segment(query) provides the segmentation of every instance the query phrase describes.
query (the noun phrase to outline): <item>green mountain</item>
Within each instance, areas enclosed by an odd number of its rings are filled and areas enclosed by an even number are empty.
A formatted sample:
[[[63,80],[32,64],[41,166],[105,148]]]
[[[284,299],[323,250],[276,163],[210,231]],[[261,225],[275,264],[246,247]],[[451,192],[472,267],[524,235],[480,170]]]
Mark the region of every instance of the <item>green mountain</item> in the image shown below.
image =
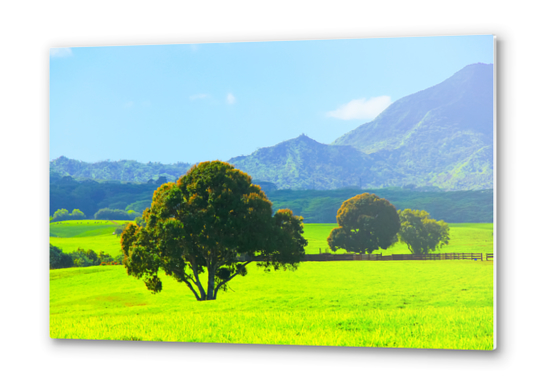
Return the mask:
[[[493,64],[479,64],[468,65],[443,82],[430,88],[405,97],[395,102],[371,122],[364,124],[335,140],[332,145],[349,145],[367,154],[371,154],[375,161],[385,163],[402,175],[393,181],[393,185],[412,184],[419,186],[431,185],[450,190],[493,188]]]
[[[156,180],[161,177],[165,177],[169,181],[175,181],[187,171],[192,165],[187,163],[164,164],[152,162],[145,164],[130,160],[112,161],[104,161],[93,163],[89,163],[67,158],[62,156],[50,162],[50,173],[52,179],[57,179],[67,175],[77,179],[108,180],[112,180],[144,183],[150,180]]]
[[[260,149],[248,156],[233,157],[229,162],[252,176],[254,180],[266,185],[266,189],[325,190],[349,187],[364,188],[384,188],[398,186],[452,190],[477,190],[493,188],[493,64],[478,64],[467,66],[439,84],[396,101],[372,121],[360,126],[337,139],[330,145],[319,143],[304,135],[280,143],[274,146]],[[175,181],[192,166],[186,163],[167,164],[151,163],[144,164],[129,160],[88,163],[61,157],[50,162],[51,179],[58,179],[66,175],[78,179],[109,180],[144,183],[152,179],[164,178],[168,181]]]
[[[368,188],[379,188],[412,185],[418,187],[434,187],[449,190],[493,189],[493,64],[473,64],[464,68],[443,82],[430,88],[405,97],[393,103],[374,120],[359,127],[339,138],[330,145],[318,143],[304,135],[255,152],[248,156],[234,157],[228,161],[257,179],[275,183],[279,189],[331,189],[353,186]]]
[[[361,178],[364,183],[373,173],[370,168],[372,162],[369,156],[350,146],[332,146],[319,143],[305,135],[301,135],[297,138],[285,141],[272,147],[262,148],[247,156],[232,157],[228,162],[251,175],[255,179],[269,181],[277,185],[279,189],[334,189],[349,186],[359,186]]]

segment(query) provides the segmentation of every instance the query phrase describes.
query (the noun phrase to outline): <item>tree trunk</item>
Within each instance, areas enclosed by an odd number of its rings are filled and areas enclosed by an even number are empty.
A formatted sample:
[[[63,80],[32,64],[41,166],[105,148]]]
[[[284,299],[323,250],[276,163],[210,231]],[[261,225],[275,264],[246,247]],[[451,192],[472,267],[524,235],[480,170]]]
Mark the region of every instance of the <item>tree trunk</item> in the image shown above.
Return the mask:
[[[214,288],[215,278],[214,280],[216,269],[216,265],[211,264],[208,268],[208,282],[206,300],[213,300],[215,299],[214,292]]]

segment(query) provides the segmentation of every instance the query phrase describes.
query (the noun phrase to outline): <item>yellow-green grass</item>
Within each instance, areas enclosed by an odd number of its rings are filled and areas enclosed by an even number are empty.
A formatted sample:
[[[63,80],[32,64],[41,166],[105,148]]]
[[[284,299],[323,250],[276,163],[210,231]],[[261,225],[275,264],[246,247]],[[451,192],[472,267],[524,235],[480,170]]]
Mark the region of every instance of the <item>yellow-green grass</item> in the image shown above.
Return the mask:
[[[85,220],[73,222],[57,222],[50,225],[51,236],[50,243],[59,247],[66,252],[71,252],[78,248],[91,249],[97,252],[103,251],[113,256],[121,254],[120,243],[120,238],[112,234],[115,228],[125,221],[120,221],[116,224],[110,221]],[[493,223],[471,223],[455,224],[450,225],[450,244],[435,252],[445,252],[488,253],[493,252]],[[307,254],[316,254],[329,248],[327,241],[330,232],[337,224],[305,224],[304,235],[309,242],[305,250]],[[398,243],[385,250],[379,250],[374,253],[381,253],[385,255],[410,253],[407,246],[403,243]],[[334,253],[346,253],[343,249]]]
[[[128,221],[92,220],[79,220],[77,221],[70,221],[54,222],[50,224],[50,243],[60,248],[65,252],[71,252],[77,250],[78,248],[91,249],[99,253],[101,251],[114,256],[121,254],[120,239],[117,235],[113,234],[114,230],[120,225]]]
[[[232,279],[230,292],[220,292],[216,301],[197,302],[187,287],[163,275],[163,291],[155,296],[146,290],[143,282],[127,275],[123,266],[109,266],[50,270],[50,335],[54,338],[173,341],[185,342],[312,345],[493,350],[493,263],[462,261],[345,261],[341,262],[302,262],[297,271],[265,272],[250,263],[248,276]]]
[[[450,240],[449,244],[434,252],[459,253],[489,253],[493,252],[493,223],[450,223]],[[308,241],[308,245],[305,249],[307,254],[315,254],[326,251],[331,252],[327,243],[327,238],[332,229],[338,226],[335,224],[305,224],[305,237]],[[398,254],[409,254],[410,252],[406,244],[401,243],[397,243],[388,249],[375,251],[375,253],[382,253],[383,255]],[[333,253],[347,253],[343,250],[339,250]]]

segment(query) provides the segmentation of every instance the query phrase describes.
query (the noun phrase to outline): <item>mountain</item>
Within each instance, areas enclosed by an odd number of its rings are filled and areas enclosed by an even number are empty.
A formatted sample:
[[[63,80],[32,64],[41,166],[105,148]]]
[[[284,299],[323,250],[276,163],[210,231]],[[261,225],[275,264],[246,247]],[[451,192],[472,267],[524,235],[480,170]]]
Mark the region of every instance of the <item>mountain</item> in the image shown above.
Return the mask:
[[[228,162],[251,175],[255,179],[269,181],[275,184],[281,189],[334,189],[349,186],[359,186],[361,179],[364,183],[373,174],[370,169],[372,161],[369,156],[350,146],[332,145],[321,144],[303,134],[296,138],[282,142],[272,147],[262,148],[247,156],[232,157]]]
[[[443,82],[430,88],[402,98],[391,105],[371,122],[364,124],[335,140],[332,145],[349,145],[367,154],[372,154],[375,161],[386,163],[401,175],[393,184],[432,185],[447,189],[484,189],[493,187],[493,65],[477,63],[467,66]]]
[[[50,170],[51,178],[56,179],[65,176],[70,176],[77,179],[110,180],[137,182],[147,182],[152,179],[155,180],[160,177],[164,177],[169,181],[175,181],[187,171],[191,166],[191,164],[185,163],[165,164],[150,162],[146,164],[130,160],[112,161],[104,161],[93,163],[89,163],[72,159],[62,156],[50,162]]]
[[[268,190],[279,189],[311,189],[316,190],[344,188],[354,186],[358,188],[384,188],[398,186],[413,187],[438,190],[477,190],[493,188],[493,65],[477,63],[467,66],[439,84],[397,100],[371,122],[362,125],[340,137],[330,144],[319,143],[305,135],[282,142],[274,146],[260,149],[248,156],[233,157],[229,162],[250,175]],[[156,163],[143,164],[133,161],[87,163],[61,157],[50,162],[51,179],[69,176],[78,179],[114,180],[122,181],[145,182],[163,177],[170,181],[176,180],[190,168],[191,164],[181,163],[167,165]]]
[[[464,68],[440,84],[397,100],[371,122],[364,124],[342,136],[329,145],[319,143],[304,135],[255,152],[248,156],[234,157],[228,161],[257,179],[275,183],[279,189],[334,189],[353,185],[366,188],[380,188],[394,186],[436,187],[449,190],[493,189],[493,64],[473,64]]]

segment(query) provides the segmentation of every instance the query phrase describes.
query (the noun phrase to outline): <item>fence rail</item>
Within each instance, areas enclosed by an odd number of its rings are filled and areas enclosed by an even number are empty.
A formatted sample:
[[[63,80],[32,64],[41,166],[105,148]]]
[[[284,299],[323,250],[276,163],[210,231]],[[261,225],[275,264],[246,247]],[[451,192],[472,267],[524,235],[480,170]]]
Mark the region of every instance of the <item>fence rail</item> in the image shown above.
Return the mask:
[[[318,254],[305,254],[305,255],[302,261],[335,261],[372,260],[376,261],[399,260],[465,260],[484,261],[484,257],[483,253],[444,253],[422,254],[394,254],[390,255],[374,254],[341,254],[322,253]],[[237,261],[265,261],[257,257],[240,256]],[[493,253],[486,253],[485,261],[493,260]]]
[[[394,254],[390,255],[374,254],[306,254],[303,260],[306,261],[331,261],[354,260],[435,260],[465,260],[484,261],[484,257],[483,253],[437,253],[433,254]],[[486,253],[486,261],[490,259],[493,260],[493,253]]]

